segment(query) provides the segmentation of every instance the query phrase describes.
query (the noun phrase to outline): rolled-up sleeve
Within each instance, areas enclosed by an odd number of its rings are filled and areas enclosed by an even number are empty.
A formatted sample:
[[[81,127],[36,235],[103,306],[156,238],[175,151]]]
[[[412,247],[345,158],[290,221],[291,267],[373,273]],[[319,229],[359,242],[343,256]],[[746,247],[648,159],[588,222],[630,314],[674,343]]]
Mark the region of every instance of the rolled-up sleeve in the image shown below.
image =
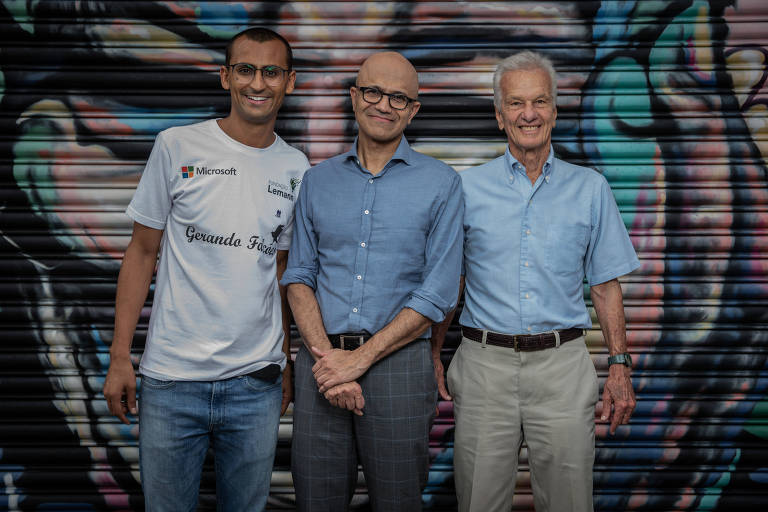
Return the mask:
[[[317,286],[318,259],[317,242],[317,237],[313,227],[309,197],[311,186],[311,174],[309,170],[304,176],[303,182],[299,193],[294,216],[294,224],[287,266],[280,283],[285,286],[295,283],[305,284],[314,290]]]
[[[445,187],[437,206],[432,225],[428,234],[425,252],[425,261],[424,278],[421,286],[411,292],[405,307],[412,309],[435,322],[440,322],[457,304],[463,253],[463,230],[462,226],[464,209],[460,178],[457,172]]]

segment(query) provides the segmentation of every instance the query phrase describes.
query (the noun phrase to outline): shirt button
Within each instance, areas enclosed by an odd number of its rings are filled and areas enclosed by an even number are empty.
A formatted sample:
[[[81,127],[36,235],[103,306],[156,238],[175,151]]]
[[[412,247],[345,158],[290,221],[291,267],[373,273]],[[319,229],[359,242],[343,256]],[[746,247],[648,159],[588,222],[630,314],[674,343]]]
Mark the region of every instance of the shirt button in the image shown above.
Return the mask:
[[[530,331],[533,329],[531,328],[533,327],[529,326],[527,328],[528,331]]]
[[[529,299],[529,295],[527,292],[525,295],[526,300],[528,297]]]
[[[531,233],[530,229],[526,230],[526,235],[530,235]]]
[[[373,183],[373,179],[369,179],[368,181],[371,185]]]
[[[550,181],[550,177],[548,176],[546,176],[545,179],[546,182],[549,182]]]
[[[364,247],[362,248],[366,247],[366,243],[365,242],[361,242],[361,247]]]
[[[362,276],[361,275],[357,275],[356,278],[357,280],[361,280],[362,278]]]
[[[527,260],[524,264],[525,267],[528,267],[529,266],[529,262]]]
[[[371,212],[370,211],[366,209],[364,212],[365,215],[367,215]]]
[[[355,313],[359,312],[358,311],[358,307],[357,309],[356,307],[351,310]],[[530,331],[530,328],[529,329]]]

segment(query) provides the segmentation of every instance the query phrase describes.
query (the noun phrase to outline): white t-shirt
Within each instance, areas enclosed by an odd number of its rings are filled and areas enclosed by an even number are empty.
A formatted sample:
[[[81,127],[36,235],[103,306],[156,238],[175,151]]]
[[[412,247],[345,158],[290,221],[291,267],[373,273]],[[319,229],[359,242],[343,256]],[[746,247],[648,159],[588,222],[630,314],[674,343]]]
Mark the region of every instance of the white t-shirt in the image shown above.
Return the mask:
[[[135,194],[126,212],[134,221],[152,228],[164,230],[146,346],[139,371],[151,377],[166,380],[220,380],[252,372],[273,363],[285,366],[285,358],[281,348],[283,336],[280,297],[276,274],[276,251],[289,249],[295,205],[302,177],[309,164],[305,155],[276,136],[275,142],[264,150],[247,146],[228,137],[213,119],[193,125],[171,128],[159,133]]]

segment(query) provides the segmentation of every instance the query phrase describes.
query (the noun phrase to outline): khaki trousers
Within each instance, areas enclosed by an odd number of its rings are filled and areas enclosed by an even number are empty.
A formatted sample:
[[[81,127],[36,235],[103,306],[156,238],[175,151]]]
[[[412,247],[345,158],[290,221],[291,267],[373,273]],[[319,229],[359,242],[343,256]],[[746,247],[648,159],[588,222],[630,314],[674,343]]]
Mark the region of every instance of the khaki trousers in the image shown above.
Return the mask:
[[[511,510],[518,468],[518,456],[523,440],[527,445],[535,508],[537,512],[593,511],[592,474],[595,452],[595,406],[598,396],[597,376],[582,336],[555,348],[532,352],[516,352],[510,348],[486,345],[464,338],[450,365],[447,378],[450,391],[454,398],[455,433],[454,456],[455,485],[460,512],[507,512]]]

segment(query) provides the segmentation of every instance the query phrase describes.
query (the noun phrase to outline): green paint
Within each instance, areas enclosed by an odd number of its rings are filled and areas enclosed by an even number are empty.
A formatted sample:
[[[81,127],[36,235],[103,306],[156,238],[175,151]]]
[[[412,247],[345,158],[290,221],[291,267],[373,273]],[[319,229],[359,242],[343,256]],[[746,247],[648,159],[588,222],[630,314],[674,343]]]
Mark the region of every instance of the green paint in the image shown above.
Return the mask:
[[[34,25],[27,20],[31,19],[27,6],[28,2],[25,0],[5,0],[3,3],[6,8],[19,26],[21,28],[30,34],[34,34]]]
[[[618,57],[606,65],[595,84],[595,88],[600,94],[595,99],[594,106],[595,112],[607,112],[609,117],[595,119],[595,129],[598,134],[611,134],[607,136],[600,136],[596,143],[607,179],[625,169],[621,167],[613,167],[609,162],[613,159],[630,159],[652,163],[658,149],[655,141],[651,139],[641,140],[623,133],[617,129],[615,120],[619,120],[634,127],[646,126],[653,121],[651,117],[628,116],[627,111],[651,112],[650,93],[645,85],[636,83],[631,105],[622,99],[621,89],[626,87],[625,77],[629,74],[636,73],[644,75],[644,70],[639,63],[629,57]],[[630,226],[634,224],[635,216],[634,212],[623,212],[622,216],[626,225]],[[622,205],[635,204],[636,192],[628,192],[630,197],[622,197]],[[655,173],[646,172],[647,182]]]
[[[728,486],[731,480],[731,473],[735,471],[736,467],[741,455],[741,449],[736,449],[736,454],[730,465],[729,463],[728,471],[723,473],[714,486],[703,490],[707,493],[702,496],[699,504],[695,510],[700,511],[708,511],[716,509],[721,495],[722,489]]]
[[[758,402],[753,409],[750,416],[745,423],[744,430],[754,435],[763,439],[768,439],[768,425],[766,422],[766,418],[768,418],[768,397],[764,397],[762,401]]]

